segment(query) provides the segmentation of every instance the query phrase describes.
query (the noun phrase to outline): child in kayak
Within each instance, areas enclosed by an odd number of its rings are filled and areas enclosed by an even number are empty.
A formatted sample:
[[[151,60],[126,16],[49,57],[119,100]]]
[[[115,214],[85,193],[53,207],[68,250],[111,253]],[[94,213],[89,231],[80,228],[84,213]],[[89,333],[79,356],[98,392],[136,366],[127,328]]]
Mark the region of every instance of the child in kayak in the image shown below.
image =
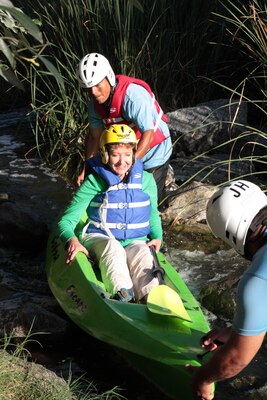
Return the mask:
[[[122,124],[118,125],[112,125],[101,134],[99,154],[89,159],[86,168],[86,178],[75,194],[71,202],[58,222],[60,237],[66,246],[67,252],[66,263],[70,263],[76,255],[80,251],[91,257],[99,266],[106,289],[114,299],[124,302],[136,301],[144,303],[150,290],[159,284],[158,280],[152,273],[153,260],[150,250],[152,245],[158,253],[162,240],[162,228],[161,221],[157,206],[158,202],[157,187],[153,175],[143,170],[143,163],[135,155],[137,147],[137,141],[135,133],[128,125]],[[76,236],[75,228],[86,211],[88,220],[82,232]]]

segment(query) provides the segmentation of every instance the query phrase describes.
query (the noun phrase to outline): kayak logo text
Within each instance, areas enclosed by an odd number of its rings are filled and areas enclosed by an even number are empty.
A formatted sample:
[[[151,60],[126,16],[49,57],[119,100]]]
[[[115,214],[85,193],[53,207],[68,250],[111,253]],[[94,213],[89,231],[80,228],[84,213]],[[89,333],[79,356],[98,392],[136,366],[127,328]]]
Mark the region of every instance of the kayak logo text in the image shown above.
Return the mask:
[[[74,285],[70,285],[66,290],[67,293],[70,297],[72,301],[76,304],[78,310],[82,313],[86,310],[86,306],[83,302],[81,298],[77,295],[75,286]]]

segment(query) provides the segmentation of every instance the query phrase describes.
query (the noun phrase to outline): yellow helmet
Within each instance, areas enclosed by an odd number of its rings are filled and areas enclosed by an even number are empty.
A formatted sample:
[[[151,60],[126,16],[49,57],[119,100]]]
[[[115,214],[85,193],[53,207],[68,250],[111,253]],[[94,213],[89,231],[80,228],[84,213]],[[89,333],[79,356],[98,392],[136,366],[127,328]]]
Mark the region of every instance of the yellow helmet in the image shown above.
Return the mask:
[[[105,130],[103,132],[100,137],[99,149],[103,164],[107,164],[109,160],[109,157],[106,145],[111,144],[134,144],[134,150],[138,149],[137,148],[137,140],[136,135],[132,128],[125,124],[114,124],[109,127]]]

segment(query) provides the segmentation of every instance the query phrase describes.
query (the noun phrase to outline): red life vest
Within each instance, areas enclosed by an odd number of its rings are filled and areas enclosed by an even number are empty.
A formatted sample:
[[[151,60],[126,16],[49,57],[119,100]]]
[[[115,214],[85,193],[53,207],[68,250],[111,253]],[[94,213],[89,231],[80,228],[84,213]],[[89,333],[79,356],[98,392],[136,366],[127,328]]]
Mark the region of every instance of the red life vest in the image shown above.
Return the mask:
[[[151,148],[163,142],[166,138],[162,131],[158,127],[160,120],[163,120],[164,122],[168,122],[168,118],[164,115],[162,110],[155,98],[155,97],[150,87],[147,83],[142,80],[127,76],[123,75],[116,75],[117,85],[113,94],[109,110],[102,104],[95,103],[95,107],[97,111],[103,120],[104,124],[106,128],[113,124],[127,124],[135,131],[137,139],[140,139],[142,135],[138,128],[134,125],[132,121],[128,121],[123,118],[121,110],[126,91],[129,85],[133,83],[141,86],[148,91],[151,97],[152,101],[156,108],[158,113],[158,117],[156,121],[154,121],[154,138],[149,148]]]

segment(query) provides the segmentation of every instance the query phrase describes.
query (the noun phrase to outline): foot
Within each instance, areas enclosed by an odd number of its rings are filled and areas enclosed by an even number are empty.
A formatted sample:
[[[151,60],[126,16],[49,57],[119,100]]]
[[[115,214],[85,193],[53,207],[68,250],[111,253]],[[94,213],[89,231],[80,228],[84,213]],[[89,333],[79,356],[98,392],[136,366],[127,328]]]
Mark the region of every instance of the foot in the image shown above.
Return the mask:
[[[134,296],[132,291],[133,290],[129,289],[122,288],[114,294],[111,298],[112,299],[117,300],[120,302],[135,302]]]

